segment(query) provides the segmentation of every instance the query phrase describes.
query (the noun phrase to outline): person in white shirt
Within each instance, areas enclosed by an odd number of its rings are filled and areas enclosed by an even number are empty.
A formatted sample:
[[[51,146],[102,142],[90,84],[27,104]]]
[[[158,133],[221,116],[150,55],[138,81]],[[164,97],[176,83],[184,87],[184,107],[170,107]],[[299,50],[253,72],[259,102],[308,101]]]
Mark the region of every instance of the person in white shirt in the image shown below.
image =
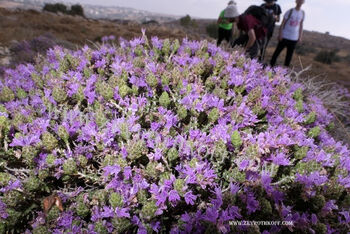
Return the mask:
[[[279,55],[286,46],[287,48],[287,52],[284,65],[287,67],[289,66],[297,43],[302,40],[303,28],[303,24],[305,17],[305,12],[300,8],[304,4],[305,0],[296,0],[296,7],[289,10],[285,13],[279,32],[279,42],[274,53],[270,62],[270,66],[274,66]]]

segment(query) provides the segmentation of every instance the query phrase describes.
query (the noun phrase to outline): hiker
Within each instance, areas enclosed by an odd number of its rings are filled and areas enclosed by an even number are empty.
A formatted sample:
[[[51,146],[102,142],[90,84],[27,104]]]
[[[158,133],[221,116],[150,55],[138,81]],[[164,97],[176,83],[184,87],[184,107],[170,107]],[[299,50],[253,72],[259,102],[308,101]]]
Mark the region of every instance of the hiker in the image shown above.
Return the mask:
[[[244,46],[244,51],[248,54],[250,58],[256,58],[258,55],[261,47],[265,38],[267,31],[266,25],[268,20],[268,17],[264,9],[258,6],[250,6],[243,14],[233,17],[233,15],[227,15],[227,17],[231,17],[230,20],[236,22],[237,28],[241,31],[241,35],[234,41],[233,46],[238,45]]]
[[[223,40],[225,40],[229,43],[231,44],[232,42],[233,24],[234,23],[230,22],[224,18],[225,10],[231,8],[231,7],[236,5],[236,3],[232,0],[228,2],[228,6],[223,10],[221,12],[217,21],[218,25],[218,33],[217,46],[219,46]]]
[[[287,68],[289,66],[297,43],[302,40],[303,28],[303,24],[305,17],[305,12],[301,8],[305,1],[306,0],[296,0],[296,7],[289,10],[285,13],[282,23],[280,27],[279,34],[278,38],[279,42],[274,53],[270,62],[270,66],[274,66],[279,55],[284,48],[287,47],[287,52],[284,64]]]
[[[264,0],[265,3],[260,6],[265,9],[267,12],[267,13],[271,15],[273,19],[269,26],[268,24],[267,30],[268,30],[265,42],[261,49],[261,55],[260,60],[263,61],[265,55],[266,49],[271,38],[272,38],[275,26],[275,23],[280,21],[280,17],[281,13],[282,13],[281,8],[276,2],[278,1],[276,0]]]

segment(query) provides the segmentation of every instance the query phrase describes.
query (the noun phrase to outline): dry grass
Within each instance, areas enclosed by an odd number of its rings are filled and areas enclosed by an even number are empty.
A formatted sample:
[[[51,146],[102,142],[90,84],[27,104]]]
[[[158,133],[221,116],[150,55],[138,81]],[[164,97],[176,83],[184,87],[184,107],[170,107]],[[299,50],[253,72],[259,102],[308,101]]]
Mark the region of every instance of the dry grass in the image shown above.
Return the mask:
[[[134,22],[122,23],[100,20],[93,20],[80,17],[75,17],[67,15],[61,15],[43,12],[43,13],[32,10],[8,10],[0,7],[0,44],[7,46],[9,46],[13,40],[20,41],[25,40],[29,40],[49,32],[58,39],[67,41],[71,43],[80,45],[87,44],[91,41],[95,41],[106,35],[114,35],[117,37],[122,37],[129,39],[136,37],[141,36],[141,29],[145,27],[148,36],[157,36],[161,38],[182,38],[187,37],[190,39],[200,39],[200,35],[194,34],[186,34],[185,31],[178,28],[170,28],[165,26],[153,25],[142,25]]]
[[[335,82],[345,86],[350,89],[350,64],[346,62],[337,62],[330,65],[325,64],[315,61],[314,62],[315,53],[311,53],[306,55],[301,56],[295,53],[292,60],[291,67],[295,70],[303,70],[304,67],[312,65],[310,69],[304,73],[305,77],[314,77],[318,80],[325,80],[329,82]],[[270,58],[271,58],[275,48],[273,47],[268,47],[266,54],[266,62],[268,63]],[[284,50],[280,55],[278,59],[277,64],[282,65],[284,61],[286,50]],[[346,51],[342,53],[347,53]]]
[[[335,119],[335,128],[331,133],[336,139],[345,143],[350,146],[350,103],[349,92],[345,93],[345,88],[336,83],[327,81],[328,80],[322,80],[318,77],[311,77],[306,73],[309,73],[311,66],[309,66],[297,72],[293,70],[290,73],[291,78],[296,82],[304,84],[303,85],[305,93],[309,96],[316,96],[321,99],[324,105],[330,113],[332,113]],[[303,67],[302,63],[300,66]]]

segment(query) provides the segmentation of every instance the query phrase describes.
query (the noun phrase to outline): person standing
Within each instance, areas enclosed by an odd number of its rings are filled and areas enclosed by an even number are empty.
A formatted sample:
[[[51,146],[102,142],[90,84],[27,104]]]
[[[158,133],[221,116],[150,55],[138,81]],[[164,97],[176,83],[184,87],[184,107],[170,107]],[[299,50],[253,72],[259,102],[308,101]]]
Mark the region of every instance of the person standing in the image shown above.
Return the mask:
[[[236,3],[233,1],[229,1],[228,4],[227,8],[221,11],[217,22],[218,24],[218,33],[217,46],[219,46],[223,40],[225,40],[229,43],[231,44],[232,40],[233,28],[233,23],[228,21],[224,16],[225,16],[225,12],[226,10],[236,6]]]
[[[275,23],[280,21],[280,17],[281,13],[282,13],[281,8],[276,2],[278,1],[276,0],[264,0],[265,3],[260,6],[265,9],[267,13],[271,15],[273,20],[268,26],[267,29],[268,30],[264,45],[261,49],[261,55],[260,60],[263,61],[264,59],[266,49],[271,38],[272,38],[275,26]]]
[[[305,12],[301,8],[305,1],[306,0],[296,0],[296,7],[289,10],[285,14],[282,23],[280,27],[279,34],[278,38],[279,42],[274,53],[270,62],[270,66],[274,66],[278,57],[284,48],[287,47],[287,52],[284,64],[287,68],[289,66],[297,43],[302,40],[303,28],[303,24],[305,17]]]

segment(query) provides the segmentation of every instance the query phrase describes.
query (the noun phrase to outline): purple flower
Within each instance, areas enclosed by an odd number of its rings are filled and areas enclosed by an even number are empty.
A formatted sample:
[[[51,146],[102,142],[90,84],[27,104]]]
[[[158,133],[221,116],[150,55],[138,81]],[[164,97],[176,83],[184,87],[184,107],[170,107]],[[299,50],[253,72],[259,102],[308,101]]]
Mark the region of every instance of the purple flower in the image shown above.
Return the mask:
[[[316,225],[318,221],[317,215],[316,214],[312,214],[311,217],[311,223],[314,225]]]
[[[0,192],[5,193],[12,190],[19,188],[23,187],[22,186],[21,181],[17,179],[18,180],[12,181],[11,180],[7,186],[0,189]]]
[[[121,208],[117,207],[115,210],[115,212],[116,216],[120,218],[124,217],[126,218],[130,218],[129,209],[130,208]]]
[[[192,193],[192,191],[190,191],[186,193],[185,194],[184,196],[186,204],[190,205],[194,205],[196,200],[197,196]]]
[[[20,146],[24,147],[25,146],[29,146],[34,145],[40,142],[40,135],[36,134],[27,134],[27,135],[19,137],[20,138],[14,138],[10,146]]]
[[[169,193],[169,198],[168,196],[169,201],[173,204],[177,204],[175,203],[180,200],[180,197],[177,191],[175,190],[171,190]]]
[[[5,203],[2,202],[2,200],[0,200],[0,218],[5,219],[8,217],[8,213],[6,211],[6,207],[7,207]]]
[[[324,214],[328,214],[326,213],[332,212],[332,210],[334,210],[338,209],[338,205],[337,207],[336,202],[335,200],[329,200],[329,202],[328,200],[322,209],[322,213]]]
[[[162,152],[162,150],[158,148],[156,148],[155,151],[154,155],[154,159],[158,161],[159,160],[163,157]]]
[[[155,48],[160,49],[162,48],[162,44],[163,44],[161,40],[158,39],[158,37],[153,37],[151,38],[152,44]]]
[[[258,210],[260,206],[259,207],[259,202],[257,201],[252,193],[248,193],[246,196],[247,211],[249,211],[246,213],[250,214],[253,213],[257,210]]]
[[[343,215],[344,219],[343,221],[342,217],[338,217],[340,223],[345,224],[350,224],[350,215],[349,211],[341,211],[343,212],[339,212],[339,214]]]
[[[80,140],[89,141],[91,140],[91,138],[97,135],[97,127],[96,123],[92,122],[89,122],[89,123],[85,125],[82,129],[82,133],[80,137],[79,138]]]
[[[151,125],[152,132],[153,131],[157,131],[161,126],[162,125],[156,122],[152,122]]]
[[[273,163],[277,165],[286,166],[290,165],[290,161],[286,158],[285,154],[281,153],[279,153],[275,156],[270,158],[270,161],[271,159]]]
[[[240,189],[240,188],[237,184],[233,183],[230,182],[230,191],[232,195],[238,194],[237,193]]]
[[[162,191],[158,193],[158,191],[156,197],[157,200],[156,205],[159,206],[163,205],[166,201],[166,200],[168,197],[168,192],[164,191]]]
[[[117,175],[121,170],[120,166],[119,165],[116,165],[112,166],[107,166],[103,168],[104,172],[104,176],[115,175]]]
[[[328,179],[327,176],[323,176],[318,173],[320,172],[313,172],[308,175],[300,175],[298,172],[296,175],[296,182],[299,182],[303,184],[307,187],[311,187],[313,185],[319,186],[327,182]]]
[[[341,175],[338,175],[338,182],[343,186],[345,187],[343,188],[350,188],[350,176],[347,176],[343,178]]]
[[[243,171],[249,166],[250,161],[248,160],[241,160],[243,161],[239,164],[239,168],[242,172]]]
[[[106,218],[113,217],[114,215],[114,211],[111,207],[105,206],[104,208],[103,206],[103,211],[101,212],[101,216],[102,218]]]
[[[240,213],[240,209],[236,206],[229,206],[228,210],[227,208],[229,216],[229,217],[231,220],[235,220],[241,218],[242,218],[242,217]]]
[[[69,91],[67,93],[70,98],[71,96],[77,93],[80,85],[77,83],[71,83],[73,84],[69,85]]]
[[[106,63],[105,59],[102,59],[95,62],[95,68],[104,68]]]
[[[58,219],[57,225],[58,225],[67,229],[69,229],[71,227],[73,219],[73,212],[71,211],[67,212],[66,212],[62,214],[61,215]]]
[[[219,213],[216,207],[208,207],[206,211],[204,215],[203,214],[203,219],[210,222],[215,223],[216,223],[217,218],[218,220]]]
[[[124,173],[123,171],[125,179],[127,180],[131,178],[132,174],[132,170],[130,166],[128,166],[124,168]]]
[[[158,234],[160,227],[161,229],[161,223],[159,222],[151,222],[151,224],[150,224],[153,231],[157,232]]]

